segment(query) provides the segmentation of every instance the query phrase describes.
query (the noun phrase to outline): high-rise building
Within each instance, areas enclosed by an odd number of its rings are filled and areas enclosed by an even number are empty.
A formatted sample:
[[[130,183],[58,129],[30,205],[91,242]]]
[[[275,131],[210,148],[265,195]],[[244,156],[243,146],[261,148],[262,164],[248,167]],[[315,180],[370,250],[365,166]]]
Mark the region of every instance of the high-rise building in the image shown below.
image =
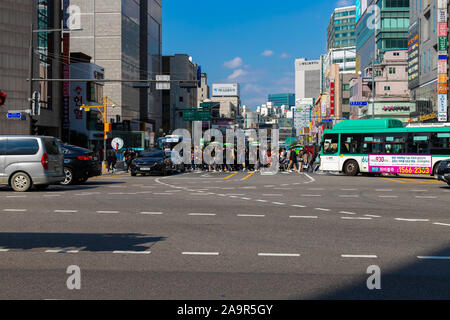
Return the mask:
[[[186,109],[194,109],[198,107],[198,100],[197,96],[198,90],[195,88],[181,88],[179,83],[172,81],[170,90],[163,90],[163,128],[166,134],[177,129],[186,128],[190,128],[190,122],[183,121],[183,111]],[[166,75],[170,75],[171,80],[192,80],[197,81],[197,77],[198,65],[194,63],[189,55],[183,54],[176,54],[172,56],[163,56],[163,73]]]
[[[304,58],[300,58],[295,60],[295,99],[313,98],[317,98],[320,94],[321,70],[321,64],[320,60],[308,60]]]
[[[290,107],[295,106],[295,94],[291,93],[284,93],[280,94],[269,94],[268,98],[268,102],[272,102],[274,106],[278,107],[285,106]]]
[[[70,47],[72,51],[82,52],[92,57],[92,62],[105,68],[105,79],[142,80],[154,79],[162,72],[161,41],[162,15],[162,0],[97,0],[93,1],[77,0],[70,0],[71,5],[78,5],[81,10],[81,26],[84,30],[71,33]],[[115,108],[108,108],[107,118],[111,121],[124,123],[124,128],[144,128],[151,132],[158,132],[162,122],[162,96],[161,91],[157,91],[154,83],[150,84],[150,88],[134,88],[132,82],[110,82],[105,84],[104,93],[115,104]]]
[[[24,111],[20,120],[8,120],[6,114],[10,111],[23,111],[30,109],[30,102],[31,92],[40,92],[41,115],[35,116],[38,134],[61,137],[61,91],[62,85],[58,82],[43,82],[34,81],[31,88],[29,83],[31,62],[30,55],[30,45],[32,36],[34,49],[32,61],[33,63],[32,78],[61,78],[62,66],[60,57],[61,53],[61,32],[31,32],[31,27],[35,30],[61,29],[61,0],[2,0],[0,4],[0,90],[7,94],[6,104],[0,108],[0,134],[28,134],[37,132],[31,128],[30,118]]]
[[[356,6],[346,6],[348,7],[335,8],[331,16],[327,30],[327,50],[330,51],[331,49],[340,48],[352,47],[356,45],[355,23],[356,11]]]
[[[367,4],[361,5],[362,1],[359,1],[359,6],[361,10],[356,16],[360,16],[356,24],[356,30],[357,72],[360,71],[366,75],[374,60],[378,61],[382,61],[384,52],[395,50],[406,50],[408,46],[409,10],[409,0],[368,0]],[[379,13],[381,18],[377,21],[377,13]]]
[[[204,102],[206,100],[210,99],[210,88],[207,82],[207,74],[205,73],[201,73],[200,87],[197,90],[197,107],[200,107],[200,104]]]
[[[411,99],[417,101],[418,110],[417,111],[417,116],[429,115],[435,113],[437,116],[438,79],[438,0],[421,1],[417,0],[411,0],[410,7],[409,50],[409,65],[408,69],[409,87],[411,90]],[[430,120],[436,121],[436,118]]]

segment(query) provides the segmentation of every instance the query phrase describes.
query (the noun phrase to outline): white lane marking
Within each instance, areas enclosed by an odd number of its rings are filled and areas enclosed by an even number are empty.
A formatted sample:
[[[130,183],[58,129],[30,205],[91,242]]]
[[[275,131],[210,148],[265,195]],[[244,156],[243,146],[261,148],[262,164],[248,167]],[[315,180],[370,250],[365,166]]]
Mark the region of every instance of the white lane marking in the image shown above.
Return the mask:
[[[265,215],[259,215],[243,214],[239,214],[236,216],[241,217],[265,217]]]
[[[392,189],[377,189],[374,191],[379,192],[391,192],[394,190]]]
[[[380,198],[397,198],[400,196],[390,196],[385,195],[381,196],[377,196]]]
[[[319,211],[323,211],[327,212],[331,211],[331,209],[317,208],[315,208],[313,209]]]
[[[306,206],[302,205],[292,205],[292,207],[301,208],[306,208]]]
[[[303,174],[306,175],[311,181],[310,182],[306,182],[305,184],[312,183],[316,181],[315,179],[306,173]]]
[[[151,251],[127,251],[117,250],[112,252],[115,254],[138,254],[147,255],[151,253]]]
[[[103,214],[116,214],[121,212],[118,211],[96,211],[96,213]]]
[[[108,193],[108,195],[123,195],[126,193],[120,193],[122,192],[118,193]]]
[[[372,215],[366,214],[368,215],[364,215],[365,217],[380,218],[382,217],[378,215]]]
[[[67,250],[61,249],[63,250],[46,250],[45,253],[73,253],[71,254],[75,253],[79,253],[79,251],[77,250]]]
[[[344,211],[340,211],[339,213],[341,214],[356,215],[356,213]]]
[[[342,254],[341,257],[344,258],[367,258],[371,259],[378,258],[377,255],[356,255],[346,254]]]
[[[154,193],[154,195],[166,195],[170,196],[174,194],[168,193]]]
[[[77,210],[54,210],[55,213],[76,213],[79,211]]]
[[[4,212],[25,212],[28,210],[26,209],[3,209]]]
[[[348,220],[372,220],[372,218],[368,217],[341,217],[341,219]]]
[[[266,197],[279,197],[284,195],[281,194],[264,194],[261,196]]]
[[[219,252],[182,252],[182,255],[192,255],[209,256],[219,256]]]
[[[23,198],[27,197],[23,195],[21,196],[6,196],[6,198]]]
[[[206,213],[191,213],[187,215],[191,216],[215,216],[218,214]]]
[[[284,203],[276,202],[272,202],[272,204],[279,205],[287,205]]]
[[[266,203],[269,201],[265,200],[255,200],[258,202]]]
[[[342,191],[358,191],[358,189],[350,188],[351,189],[348,188],[346,189],[339,189]]]
[[[323,195],[317,195],[307,194],[303,194],[300,196],[307,197],[320,197]]]
[[[450,260],[450,256],[419,256],[416,258],[421,259],[438,260]]]
[[[432,223],[435,225],[446,226],[450,226],[450,224],[440,223]]]
[[[300,254],[296,254],[282,253],[258,253],[258,256],[263,257],[300,257]]]
[[[318,219],[318,216],[291,216],[288,218],[299,219]]]
[[[437,197],[435,196],[415,196],[415,198],[420,199],[437,199]]]
[[[339,197],[344,198],[357,198],[360,196],[358,195],[339,195]]]
[[[50,195],[44,195],[44,197],[59,197],[62,195],[60,194],[54,194]]]
[[[11,250],[7,249],[0,249],[0,252],[8,252]]]
[[[163,215],[163,213],[161,212],[141,212],[138,214],[145,215]]]
[[[243,200],[253,200],[250,198],[242,197],[244,198],[240,198]]]
[[[399,221],[414,222],[428,222],[431,220],[427,219],[413,219],[399,218],[395,218],[395,220]]]
[[[413,192],[428,192],[428,190],[423,190],[425,189],[420,190],[416,189],[410,190]]]
[[[267,185],[264,187],[268,188],[275,187],[275,185]]]
[[[322,191],[326,189],[322,188],[309,188],[306,190],[315,191]]]

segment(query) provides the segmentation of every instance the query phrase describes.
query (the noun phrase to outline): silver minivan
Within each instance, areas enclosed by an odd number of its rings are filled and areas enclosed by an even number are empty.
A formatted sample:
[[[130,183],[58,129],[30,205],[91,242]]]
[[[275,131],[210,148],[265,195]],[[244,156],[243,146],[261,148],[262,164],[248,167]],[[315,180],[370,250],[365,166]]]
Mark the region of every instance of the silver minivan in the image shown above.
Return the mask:
[[[49,185],[61,183],[65,177],[63,167],[64,159],[56,139],[52,137],[30,136],[0,136],[0,185],[8,185],[18,192],[26,192],[33,186],[41,190],[46,189]]]

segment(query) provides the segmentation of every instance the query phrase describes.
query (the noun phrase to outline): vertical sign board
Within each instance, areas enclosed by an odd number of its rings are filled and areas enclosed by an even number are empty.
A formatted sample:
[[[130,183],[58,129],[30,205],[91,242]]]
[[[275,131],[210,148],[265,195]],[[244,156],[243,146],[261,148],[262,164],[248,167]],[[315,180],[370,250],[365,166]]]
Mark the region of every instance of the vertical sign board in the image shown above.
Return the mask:
[[[447,10],[447,0],[438,0],[437,26],[438,30],[438,122],[447,122],[448,118],[448,100],[447,96],[448,90],[447,67],[448,35],[448,30],[447,23],[448,19]]]
[[[334,116],[335,114],[335,83],[336,82],[332,81],[330,83],[330,116]]]
[[[63,82],[62,87],[62,96],[63,100],[62,107],[62,128],[66,130],[70,129],[70,82]],[[63,36],[62,46],[63,48],[62,57],[62,61],[63,79],[70,79],[70,33],[64,33]],[[63,18],[64,16],[63,24],[63,28],[66,29],[68,28],[68,20],[69,18],[68,13],[68,9],[70,5],[70,0],[63,0]]]

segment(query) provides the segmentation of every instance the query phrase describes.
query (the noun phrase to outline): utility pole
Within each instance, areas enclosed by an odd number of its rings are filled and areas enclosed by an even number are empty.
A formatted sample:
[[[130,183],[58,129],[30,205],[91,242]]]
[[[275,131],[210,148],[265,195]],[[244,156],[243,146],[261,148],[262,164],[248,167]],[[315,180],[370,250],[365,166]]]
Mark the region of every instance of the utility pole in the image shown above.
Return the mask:
[[[103,119],[104,125],[104,146],[103,161],[103,165],[105,169],[106,167],[106,157],[107,145],[108,133],[112,131],[112,124],[107,122],[107,109],[108,105],[116,106],[115,105],[115,103],[109,103],[107,98],[105,95],[104,99],[104,103],[103,105],[95,106],[87,106],[83,104],[80,108],[81,109],[87,112],[94,108],[98,110],[101,114]],[[103,111],[101,110],[103,107]]]

